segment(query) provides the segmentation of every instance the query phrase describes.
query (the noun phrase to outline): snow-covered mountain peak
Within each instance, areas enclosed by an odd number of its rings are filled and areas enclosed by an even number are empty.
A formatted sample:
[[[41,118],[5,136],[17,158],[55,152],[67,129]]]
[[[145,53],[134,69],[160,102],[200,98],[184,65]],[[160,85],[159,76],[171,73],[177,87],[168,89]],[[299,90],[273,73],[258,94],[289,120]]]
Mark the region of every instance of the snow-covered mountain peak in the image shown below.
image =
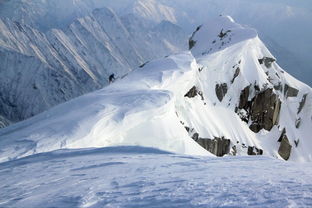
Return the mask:
[[[211,19],[205,22],[205,24],[199,26],[194,32],[191,37],[189,43],[189,47],[195,57],[201,56],[221,50],[239,42],[257,37],[257,33],[254,29],[246,27],[236,23],[230,16],[219,16],[219,17]]]
[[[296,158],[295,160],[303,160],[302,154],[306,154],[306,160],[311,160],[311,153],[305,148],[312,144],[307,137],[309,129],[312,125],[311,88],[292,77],[278,66],[276,59],[265,46],[258,36],[255,30],[240,25],[236,23],[229,17],[218,17],[217,19],[198,27],[193,34],[189,42],[191,50],[196,59],[199,66],[200,76],[200,83],[197,89],[201,91],[204,98],[209,97],[207,103],[217,106],[222,106],[233,111],[246,123],[249,128],[249,132],[247,138],[256,137],[257,143],[254,144],[256,148],[267,146],[263,149],[270,149],[274,145],[274,139],[279,143],[278,154],[271,150],[271,155],[281,156],[283,159]],[[227,130],[220,130],[223,132],[216,135],[233,139],[238,137],[225,132]],[[196,130],[199,135],[204,134],[206,130]],[[303,108],[308,115],[301,114]],[[306,144],[299,145],[299,140]],[[220,126],[226,126],[229,124],[224,124]],[[240,145],[234,145],[235,148]]]
[[[12,42],[24,47],[32,43],[31,47],[26,47],[28,53],[35,56],[41,71],[47,71],[38,59],[42,53],[53,67],[58,69],[60,65],[53,65],[55,59],[66,66],[70,72],[89,86],[96,81],[108,82],[106,78],[118,68],[120,73],[115,73],[117,81],[109,86],[56,107],[44,113],[0,131],[2,151],[0,155],[0,162],[43,152],[66,148],[103,147],[121,145],[133,145],[153,147],[182,154],[209,155],[265,155],[295,161],[312,161],[311,148],[312,143],[307,137],[311,128],[312,106],[311,88],[296,80],[279,67],[275,59],[259,38],[255,30],[235,23],[232,18],[225,16],[210,19],[203,25],[196,29],[189,41],[191,51],[176,54],[143,64],[133,72],[124,72],[131,66],[139,66],[144,61],[143,57],[151,57],[146,50],[150,45],[157,49],[161,45],[174,51],[177,39],[184,40],[178,36],[179,28],[168,22],[162,22],[157,27],[144,28],[145,23],[135,16],[121,18],[109,8],[95,9],[92,14],[74,21],[66,31],[59,30],[39,35],[36,30],[31,30],[37,39],[33,40],[29,34],[15,26],[13,30],[7,29],[0,33]],[[57,83],[52,83],[55,88],[64,90],[56,95],[72,90],[72,87],[58,87]],[[14,102],[7,102],[5,114],[15,107]],[[105,63],[116,63],[116,59],[120,65],[108,64],[104,74],[101,69]],[[36,79],[31,90],[36,91],[40,83]],[[53,55],[44,53],[46,48],[51,48]],[[109,55],[107,61],[101,58],[104,53]],[[27,41],[16,41],[22,37]],[[14,53],[11,58],[6,60],[14,60]]]

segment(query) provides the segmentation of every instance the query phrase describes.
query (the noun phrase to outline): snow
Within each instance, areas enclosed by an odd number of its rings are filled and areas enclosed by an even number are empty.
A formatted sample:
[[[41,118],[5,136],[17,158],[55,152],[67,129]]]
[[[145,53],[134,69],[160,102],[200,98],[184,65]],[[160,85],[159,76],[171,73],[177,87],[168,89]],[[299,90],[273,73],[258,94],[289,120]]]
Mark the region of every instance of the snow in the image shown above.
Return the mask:
[[[295,148],[290,160],[301,161],[311,161],[311,154],[308,149],[312,144],[309,138],[310,130],[312,126],[311,118],[312,114],[311,104],[306,104],[305,109],[306,115],[303,114],[297,115],[299,104],[304,94],[308,94],[311,100],[311,88],[297,80],[281,69],[279,65],[275,63],[269,68],[259,64],[258,59],[265,57],[274,57],[269,51],[260,39],[255,31],[245,26],[239,25],[233,21],[233,19],[226,16],[222,16],[206,24],[202,25],[192,38],[195,42],[195,46],[191,50],[195,56],[198,64],[202,68],[202,72],[198,74],[199,80],[198,85],[202,89],[206,105],[204,109],[196,107],[191,117],[206,118],[191,124],[203,138],[209,138],[216,136],[224,136],[231,139],[234,144],[237,141],[253,146],[254,145],[264,149],[267,155],[279,157],[277,153],[278,147],[274,138],[278,138],[283,128],[287,128],[287,134],[291,141],[291,145],[295,146],[294,141],[299,138],[303,139],[305,144]],[[283,86],[286,84],[299,90],[299,94],[295,97],[286,98],[283,92],[274,90],[282,101],[282,107],[279,122],[278,129],[274,129],[270,132],[263,131],[257,134],[253,133],[244,122],[236,120],[237,116],[233,114],[239,102],[239,95],[244,88],[251,85],[258,85],[262,89],[273,88],[279,83]],[[216,96],[215,87],[219,83],[226,83],[229,89],[221,103]],[[295,127],[295,122],[297,118],[305,119],[304,124],[299,129]],[[237,66],[241,69],[239,75],[231,84]],[[232,31],[222,38],[218,37],[221,30],[226,31]],[[207,112],[208,105],[217,107],[212,107],[214,110]],[[225,110],[229,112],[224,113]]]
[[[141,19],[130,16],[118,16],[112,9],[100,7],[85,14],[86,11],[79,13],[81,17],[72,21],[67,27],[55,28],[43,31],[37,28],[29,22],[23,24],[8,18],[0,18],[0,49],[1,53],[0,60],[0,76],[1,104],[0,115],[5,119],[15,122],[26,119],[43,111],[73,98],[98,89],[108,85],[108,77],[113,73],[118,77],[122,77],[130,71],[147,61],[186,49],[187,34],[179,27],[171,23],[164,26],[160,23],[152,27]],[[40,66],[35,69],[33,65],[29,63],[28,59]],[[24,5],[31,8],[39,2],[28,5],[29,2]],[[32,77],[32,71],[36,71],[36,76]],[[45,74],[54,74],[49,77]],[[28,106],[37,106],[32,109]]]
[[[133,73],[108,87],[98,91],[78,98],[50,110],[26,121],[0,131],[1,138],[0,142],[2,147],[1,161],[9,160],[32,154],[64,148],[74,148],[97,147],[120,145],[138,145],[154,147],[184,154],[201,154],[208,155],[209,153],[200,147],[196,142],[192,141],[176,116],[175,105],[176,97],[183,97],[183,93],[187,91],[191,83],[189,79],[193,78],[192,74],[197,70],[195,60],[189,51],[181,54],[147,64],[146,69],[138,69]]]
[[[52,29],[44,33],[32,27],[5,19],[0,19],[0,58],[3,62],[0,73],[0,89],[6,105],[1,109],[0,114],[27,115],[40,112],[58,103],[98,88],[108,81],[104,77],[115,72],[117,80],[108,86],[52,108],[29,119],[0,130],[0,207],[129,207],[312,207],[311,163],[312,159],[310,134],[312,125],[312,91],[310,87],[297,80],[287,73],[275,62],[269,67],[259,63],[259,59],[273,56],[263,43],[254,29],[236,23],[232,17],[225,16],[209,19],[194,32],[191,38],[194,44],[191,50],[177,53],[148,62],[130,72],[130,68],[148,59],[167,52],[179,51],[179,46],[183,45],[183,30],[174,24],[174,10],[153,0],[135,2],[136,15],[130,14],[121,17],[111,9],[106,8],[94,9],[88,16],[78,17],[66,30]],[[242,121],[236,111],[241,91],[248,86],[257,86],[260,90],[271,89],[282,102],[279,122],[270,131],[262,130],[258,133],[251,131],[248,123]],[[231,140],[230,148],[236,147],[236,158],[228,154],[221,158],[217,158],[198,144],[192,137],[195,132],[203,139],[223,138]],[[292,147],[289,162],[282,161],[278,151],[280,144],[278,140],[284,127],[287,129],[287,136]],[[273,89],[279,84],[284,87],[288,85],[298,90],[298,96],[287,97],[283,90]],[[247,157],[247,147],[256,147],[264,150],[264,156]],[[226,84],[228,89],[222,100],[215,95],[217,84]],[[184,95],[195,86],[198,94],[191,98]],[[0,115],[0,126],[13,122]],[[63,4],[76,2],[78,10],[84,10],[80,1],[67,1]],[[297,109],[305,96],[307,100],[300,113]],[[161,23],[154,25],[147,21],[155,18]],[[15,108],[16,99],[18,104],[23,103],[26,108]],[[256,94],[257,90],[251,90],[250,99]],[[106,62],[104,71],[99,68]],[[101,54],[106,54],[104,61]],[[301,125],[296,127],[300,119]]]
[[[136,147],[112,147],[108,148],[69,150],[61,150],[37,155],[0,164],[0,207],[7,207],[138,207],[255,207],[312,207],[312,185],[311,180],[312,168],[311,163],[299,163],[285,162],[266,157],[234,157],[218,158],[189,156],[169,153],[155,149]]]
[[[253,29],[235,23],[232,18],[225,16],[213,20],[199,28],[192,38],[196,42],[191,52],[187,51],[149,62],[125,76],[120,78],[114,83],[98,91],[85,95],[56,107],[30,119],[4,129],[0,131],[0,145],[3,149],[0,153],[0,161],[4,162],[35,154],[66,148],[83,148],[134,145],[156,148],[181,154],[202,155],[211,155],[193,140],[191,135],[184,129],[187,127],[198,133],[201,138],[212,139],[216,137],[224,137],[231,140],[231,147],[238,143],[243,146],[238,148],[238,155],[246,155],[248,146],[264,149],[264,155],[276,158],[281,158],[278,153],[279,144],[277,141],[283,129],[286,128],[289,141],[293,148],[290,158],[291,161],[312,161],[310,135],[312,111],[311,88],[293,78],[285,72],[275,62],[269,69],[257,60],[264,57],[273,57]],[[273,89],[282,102],[279,124],[270,131],[263,130],[258,133],[251,131],[248,124],[242,121],[235,111],[238,105],[240,93],[246,86],[257,85],[261,89],[273,88],[279,81],[283,87],[286,84],[299,90],[297,97],[286,97],[283,92]],[[221,102],[216,95],[215,86],[220,83],[227,83],[228,91]],[[203,95],[190,98],[184,96],[194,85]],[[297,114],[298,108],[304,94],[308,94],[306,103],[301,113]],[[236,67],[240,67],[240,73],[232,83]],[[302,122],[300,128],[295,127],[296,120],[301,118]],[[295,145],[296,139],[300,139],[300,145]],[[226,35],[219,37],[222,30]],[[251,92],[250,99],[255,92]]]
[[[8,103],[2,102],[3,108],[0,116],[11,122],[3,122],[7,124],[23,120],[80,95],[99,89],[107,84],[107,78],[110,74],[114,73],[121,77],[144,62],[185,50],[187,34],[192,32],[194,28],[215,16],[222,14],[229,14],[241,23],[253,26],[259,31],[261,37],[283,67],[290,73],[310,85],[310,52],[311,20],[311,5],[305,0],[295,3],[288,1],[251,1],[239,0],[232,2],[221,0],[217,2],[208,0],[168,0],[164,1],[146,0],[77,0],[29,1],[10,0],[0,2],[0,46],[3,53],[15,52],[10,59],[1,57],[0,63],[7,63],[10,67],[1,67],[0,83],[6,82],[2,78],[15,71],[15,76],[7,82],[12,83],[18,79],[23,79],[20,83],[31,83],[26,86],[17,84],[10,85],[4,84],[0,88],[3,94],[15,93],[10,99],[2,95],[3,100],[8,100],[19,109],[12,108]],[[46,66],[42,67],[35,80],[30,77],[24,71],[21,77],[12,66],[23,67],[27,64],[28,56],[32,56]],[[27,87],[38,84],[30,82],[42,82],[49,83],[39,86],[40,94]],[[51,67],[55,71],[59,84],[53,77],[45,76],[50,72],[42,72]],[[27,97],[36,97],[35,101],[18,98],[21,93]],[[40,106],[32,109],[27,106],[40,104]],[[21,53],[27,56],[21,59]],[[250,36],[245,32],[241,34]],[[12,60],[19,59],[17,63]]]

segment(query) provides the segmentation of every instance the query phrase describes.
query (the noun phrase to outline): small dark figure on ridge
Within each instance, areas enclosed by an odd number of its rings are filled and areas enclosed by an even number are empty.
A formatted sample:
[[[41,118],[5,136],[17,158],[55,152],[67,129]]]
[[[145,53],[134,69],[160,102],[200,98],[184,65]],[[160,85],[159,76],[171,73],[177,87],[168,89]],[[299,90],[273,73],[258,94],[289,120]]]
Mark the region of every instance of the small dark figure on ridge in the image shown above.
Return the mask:
[[[109,83],[113,83],[116,79],[114,74],[111,74],[109,77]]]

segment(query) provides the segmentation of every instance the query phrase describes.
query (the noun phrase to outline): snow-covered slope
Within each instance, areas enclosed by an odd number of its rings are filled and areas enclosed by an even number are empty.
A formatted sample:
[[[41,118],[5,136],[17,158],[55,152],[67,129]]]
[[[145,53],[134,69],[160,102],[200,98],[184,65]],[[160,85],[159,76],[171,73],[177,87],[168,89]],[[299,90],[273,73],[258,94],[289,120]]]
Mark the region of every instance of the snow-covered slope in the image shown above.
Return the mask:
[[[121,145],[135,145],[152,147],[183,154],[208,154],[208,151],[218,156],[229,154],[233,155],[262,154],[294,161],[312,161],[310,133],[312,123],[312,105],[311,88],[293,78],[280,68],[253,29],[246,28],[236,23],[229,17],[218,17],[197,28],[190,39],[191,52],[185,52],[147,63],[113,84],[103,89],[78,98],[25,121],[9,127],[0,131],[1,161],[6,161],[42,152],[65,148],[103,147]]]
[[[57,104],[102,87],[107,84],[107,78],[112,72],[121,77],[129,71],[147,61],[183,50],[187,36],[185,32],[191,30],[206,19],[223,13],[232,15],[242,23],[254,26],[260,33],[266,44],[285,69],[296,77],[311,85],[310,72],[311,65],[310,60],[311,48],[309,42],[312,32],[310,28],[312,15],[308,0],[304,0],[294,4],[290,1],[279,0],[273,1],[251,1],[239,0],[230,2],[226,0],[215,1],[211,0],[104,0],[32,0],[2,0],[0,4],[0,47],[1,53],[0,84],[0,116],[6,120],[1,126],[16,122],[30,117]],[[32,57],[37,68],[33,69],[34,65],[29,65],[28,56]],[[26,76],[34,71],[38,74],[35,78]],[[53,72],[44,72],[48,68]],[[41,80],[42,76],[49,80]],[[33,109],[28,106],[37,105]],[[181,25],[179,27],[171,23]],[[39,62],[42,66],[38,67]]]
[[[12,122],[16,122],[30,117],[50,108],[55,105],[61,103],[88,92],[93,91],[107,85],[109,76],[114,73],[116,77],[120,77],[149,60],[170,54],[186,48],[187,42],[187,35],[177,25],[161,23],[152,27],[144,23],[144,20],[128,15],[121,18],[108,8],[94,9],[89,15],[77,19],[64,29],[51,29],[44,33],[34,28],[6,18],[0,19],[0,95],[0,116]]]
[[[115,147],[111,148],[78,150],[64,150],[36,155],[18,160],[0,164],[0,207],[22,207],[26,208],[39,207],[151,207],[168,208],[177,207],[260,207],[310,207],[312,202],[311,193],[312,185],[311,180],[312,168],[311,163],[299,164],[280,161],[265,157],[232,157],[222,158],[194,157],[172,154],[153,149],[134,147]]]
[[[192,52],[195,56],[200,67],[199,81],[197,85],[202,92],[208,106],[215,106],[223,110],[215,115],[216,119],[221,119],[222,123],[215,125],[214,119],[209,120],[210,124],[201,120],[196,124],[192,124],[199,135],[205,138],[213,136],[224,136],[230,139],[235,145],[235,151],[246,143],[259,149],[263,149],[265,154],[274,155],[279,155],[287,148],[291,153],[290,159],[301,160],[311,160],[311,154],[310,150],[312,142],[309,133],[312,126],[312,109],[311,88],[295,79],[279,67],[275,59],[261,41],[254,30],[243,27],[237,24],[229,17],[220,17],[197,29],[190,40]],[[235,112],[245,123],[237,126],[238,122],[228,118],[221,112],[225,109]],[[201,123],[205,123],[205,127],[201,129],[196,128]],[[209,130],[211,126],[218,126],[212,136],[213,129]],[[199,111],[195,113],[202,116],[203,112]],[[240,128],[249,126],[248,130]]]
[[[175,152],[191,154],[205,154],[204,150],[191,140],[177,116],[175,104],[183,102],[185,93],[192,85],[196,77],[197,65],[192,55],[188,52],[174,56],[147,64],[143,69],[138,69],[123,79],[101,90],[78,98],[25,121],[9,127],[0,131],[0,143],[2,148],[1,161],[8,160],[36,153],[50,151],[57,149],[66,148],[98,147],[118,145],[136,145],[149,146]]]

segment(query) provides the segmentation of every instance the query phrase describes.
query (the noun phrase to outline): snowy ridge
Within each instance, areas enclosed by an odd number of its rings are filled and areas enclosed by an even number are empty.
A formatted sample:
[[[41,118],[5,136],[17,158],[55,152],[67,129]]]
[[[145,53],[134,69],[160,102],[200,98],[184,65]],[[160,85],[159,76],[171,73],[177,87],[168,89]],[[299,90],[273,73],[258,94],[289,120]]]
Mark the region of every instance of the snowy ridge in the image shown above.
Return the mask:
[[[138,145],[154,147],[169,151],[190,154],[209,154],[205,150],[192,141],[176,116],[175,107],[175,98],[183,99],[183,93],[191,86],[191,82],[197,70],[197,65],[190,52],[147,64],[143,69],[138,69],[123,79],[110,86],[96,92],[83,96],[61,105],[28,120],[1,130],[0,137],[0,142],[2,146],[1,161],[17,158],[36,153],[50,151],[63,148],[74,148],[97,147],[120,145]],[[13,141],[12,136],[19,139]]]
[[[185,52],[147,63],[113,84],[96,92],[77,98],[30,119],[7,128],[0,131],[2,151],[0,155],[2,162],[38,153],[67,148],[105,147],[107,146],[134,145],[151,147],[182,154],[211,155],[207,150],[219,156],[232,155],[260,154],[292,161],[312,161],[311,150],[312,143],[309,139],[312,111],[311,88],[291,77],[278,66],[273,57],[252,29],[246,28],[235,23],[228,17],[220,17],[213,21],[215,26],[205,25],[199,27],[190,39],[191,52]]]
[[[89,15],[76,19],[65,29],[53,29],[43,32],[34,28],[6,18],[0,18],[0,51],[1,55],[0,78],[0,115],[6,119],[15,122],[28,118],[61,103],[88,92],[93,91],[107,85],[109,75],[114,73],[116,77],[121,77],[148,60],[161,57],[179,51],[186,46],[187,35],[176,25],[168,24],[165,28],[160,24],[153,27],[144,24],[144,20],[130,16],[119,17],[113,10],[106,8],[94,9]],[[177,35],[174,40],[172,32]],[[31,109],[27,106],[37,106]],[[25,99],[33,96],[33,99]]]

